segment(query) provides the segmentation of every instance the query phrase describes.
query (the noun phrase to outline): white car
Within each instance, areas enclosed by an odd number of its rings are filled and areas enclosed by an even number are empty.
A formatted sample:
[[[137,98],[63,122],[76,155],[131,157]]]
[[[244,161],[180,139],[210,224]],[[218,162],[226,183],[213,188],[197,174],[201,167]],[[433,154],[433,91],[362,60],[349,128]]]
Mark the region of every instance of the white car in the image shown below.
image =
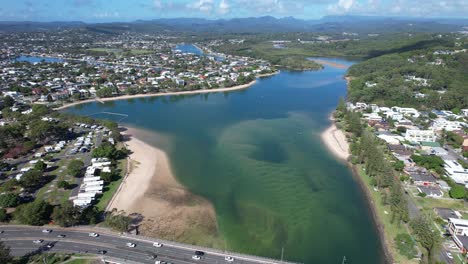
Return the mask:
[[[44,229],[43,228],[42,233],[50,233],[53,231],[49,229]]]
[[[156,242],[154,242],[153,245],[154,247],[158,247],[159,248],[163,246],[163,244]]]
[[[232,262],[234,261],[234,258],[230,256],[226,256],[225,259],[225,261]]]
[[[130,248],[132,248],[136,247],[136,244],[132,243],[128,242],[130,243],[126,243],[126,246]]]
[[[34,240],[33,243],[35,244],[39,244],[43,242],[43,240],[41,239],[37,239],[39,240]]]
[[[192,259],[196,260],[200,260],[201,258],[201,257],[197,255],[193,255],[192,258]]]
[[[451,253],[450,252],[446,252],[447,257],[451,259],[453,259],[453,257]]]
[[[97,233],[89,233],[89,236],[92,237],[99,237],[99,234]]]

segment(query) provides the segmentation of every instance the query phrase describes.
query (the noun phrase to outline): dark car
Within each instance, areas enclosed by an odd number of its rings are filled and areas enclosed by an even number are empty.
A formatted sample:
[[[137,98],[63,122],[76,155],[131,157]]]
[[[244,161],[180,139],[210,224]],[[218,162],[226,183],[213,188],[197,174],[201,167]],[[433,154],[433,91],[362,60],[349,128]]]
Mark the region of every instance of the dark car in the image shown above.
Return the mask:
[[[99,250],[98,253],[102,255],[106,254],[108,252],[105,250]]]
[[[152,260],[157,258],[157,255],[149,254],[147,257],[148,260]]]
[[[202,251],[195,251],[195,255],[199,256],[203,256],[205,253]]]

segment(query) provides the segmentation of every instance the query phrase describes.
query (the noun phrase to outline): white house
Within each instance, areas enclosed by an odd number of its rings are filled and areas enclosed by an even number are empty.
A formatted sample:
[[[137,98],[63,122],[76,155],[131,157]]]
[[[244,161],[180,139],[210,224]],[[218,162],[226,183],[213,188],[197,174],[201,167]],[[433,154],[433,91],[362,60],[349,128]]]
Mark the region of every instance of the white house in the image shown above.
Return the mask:
[[[464,169],[462,165],[460,165],[457,161],[451,160],[444,160],[444,166],[446,173],[446,175],[454,180],[457,184],[468,185],[468,169]]]
[[[463,130],[463,127],[466,127],[467,125],[466,123],[457,121],[450,121],[443,118],[438,118],[433,122],[432,127],[432,129],[436,131],[446,130],[447,131]]]
[[[393,112],[397,112],[405,116],[413,117],[416,118],[420,116],[420,115],[419,111],[413,108],[407,108],[397,107],[395,106],[391,108]]]
[[[410,129],[406,131],[405,136],[405,140],[409,141],[410,142],[435,142],[437,138],[433,130],[416,130]]]
[[[448,230],[452,236],[453,239],[456,244],[462,251],[462,252],[466,252],[468,247],[468,220],[465,219],[449,218]]]

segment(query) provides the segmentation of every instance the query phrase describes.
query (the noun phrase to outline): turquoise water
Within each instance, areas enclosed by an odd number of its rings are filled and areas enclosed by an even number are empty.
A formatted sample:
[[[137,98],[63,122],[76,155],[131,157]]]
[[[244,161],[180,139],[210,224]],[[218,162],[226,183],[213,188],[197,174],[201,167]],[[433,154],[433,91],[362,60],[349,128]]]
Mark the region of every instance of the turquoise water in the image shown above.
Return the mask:
[[[196,55],[203,55],[203,52],[198,48],[193,45],[189,44],[180,44],[176,46],[177,51],[178,50],[180,50],[186,53],[192,53]]]
[[[346,96],[346,84],[343,78],[344,70],[327,67],[320,72],[295,72],[283,71],[277,75],[261,79],[249,89],[223,93],[143,98],[102,103],[91,103],[71,108],[67,111],[83,115],[99,113],[103,111],[128,114],[128,118],[123,120],[124,124],[155,132],[154,136],[146,134],[143,140],[165,150],[169,155],[172,167],[178,179],[193,192],[208,199],[215,207],[220,233],[224,237],[227,249],[246,253],[279,258],[284,247],[284,259],[306,263],[340,263],[345,255],[349,263],[383,263],[383,255],[377,232],[362,194],[349,169],[329,154],[320,139],[320,134],[329,124],[328,115],[335,107],[340,96]],[[113,119],[112,115],[98,114],[92,116]]]
[[[15,61],[23,62],[38,63],[45,62],[50,63],[59,62],[63,62],[64,60],[59,58],[45,57],[26,56],[21,56],[17,58],[16,57]]]

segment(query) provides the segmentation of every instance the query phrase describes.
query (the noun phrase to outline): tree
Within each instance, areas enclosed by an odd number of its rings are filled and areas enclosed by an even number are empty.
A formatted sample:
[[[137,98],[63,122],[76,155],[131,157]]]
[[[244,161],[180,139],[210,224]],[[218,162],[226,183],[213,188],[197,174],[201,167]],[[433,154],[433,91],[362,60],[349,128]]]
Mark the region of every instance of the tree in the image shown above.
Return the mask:
[[[0,207],[4,208],[7,207],[16,207],[19,203],[19,197],[15,194],[11,193],[8,193],[0,195]]]
[[[60,181],[57,183],[57,187],[60,188],[67,189],[69,185],[69,183],[67,181],[63,180],[61,181]]]
[[[80,210],[76,207],[69,201],[68,201],[63,204],[54,208],[53,211],[52,216],[51,216],[53,221],[57,224],[62,227],[66,227],[73,226],[79,224],[81,215]]]
[[[458,185],[459,184],[454,184],[451,188],[449,192],[450,197],[454,198],[455,199],[462,199],[466,197],[466,192],[464,186]]]
[[[42,174],[40,171],[34,170],[29,170],[22,176],[19,182],[22,187],[32,189],[36,187],[41,183],[42,179]]]
[[[0,222],[7,222],[9,218],[8,214],[7,213],[6,209],[2,208],[0,210]]]
[[[111,143],[107,142],[103,142],[99,147],[94,149],[92,153],[92,156],[96,158],[105,157],[111,159],[113,159],[117,157],[118,155],[116,148]]]
[[[394,169],[397,171],[401,171],[405,168],[403,167],[405,166],[403,161],[399,160],[394,163],[393,164]]]
[[[32,107],[32,112],[34,116],[42,117],[50,113],[52,111],[46,105],[38,104],[33,104]]]
[[[34,170],[40,171],[43,172],[46,170],[47,166],[47,164],[46,164],[41,160],[39,160],[34,166]]]
[[[84,165],[83,161],[75,159],[70,162],[68,166],[68,172],[71,176],[76,177],[80,176],[80,174]]]
[[[19,206],[13,214],[15,220],[23,224],[32,225],[43,225],[49,222],[50,216],[52,212],[52,206],[44,201],[42,200],[36,200],[30,203],[24,204]]]
[[[115,180],[116,178],[116,174],[113,170],[112,172],[101,172],[100,175],[101,179],[105,182],[111,182]]]
[[[430,221],[427,217],[423,215],[416,218],[411,221],[410,225],[413,231],[416,236],[419,243],[426,249],[427,253],[427,263],[434,263],[434,258],[439,248],[440,244],[440,236],[437,230],[432,229],[431,226]]]
[[[15,102],[15,101],[12,97],[7,95],[7,96],[4,97],[4,104],[5,108],[8,108],[13,106]]]
[[[10,248],[5,246],[2,241],[1,243],[0,241],[0,263],[12,263],[13,259],[13,258],[10,254]]]

